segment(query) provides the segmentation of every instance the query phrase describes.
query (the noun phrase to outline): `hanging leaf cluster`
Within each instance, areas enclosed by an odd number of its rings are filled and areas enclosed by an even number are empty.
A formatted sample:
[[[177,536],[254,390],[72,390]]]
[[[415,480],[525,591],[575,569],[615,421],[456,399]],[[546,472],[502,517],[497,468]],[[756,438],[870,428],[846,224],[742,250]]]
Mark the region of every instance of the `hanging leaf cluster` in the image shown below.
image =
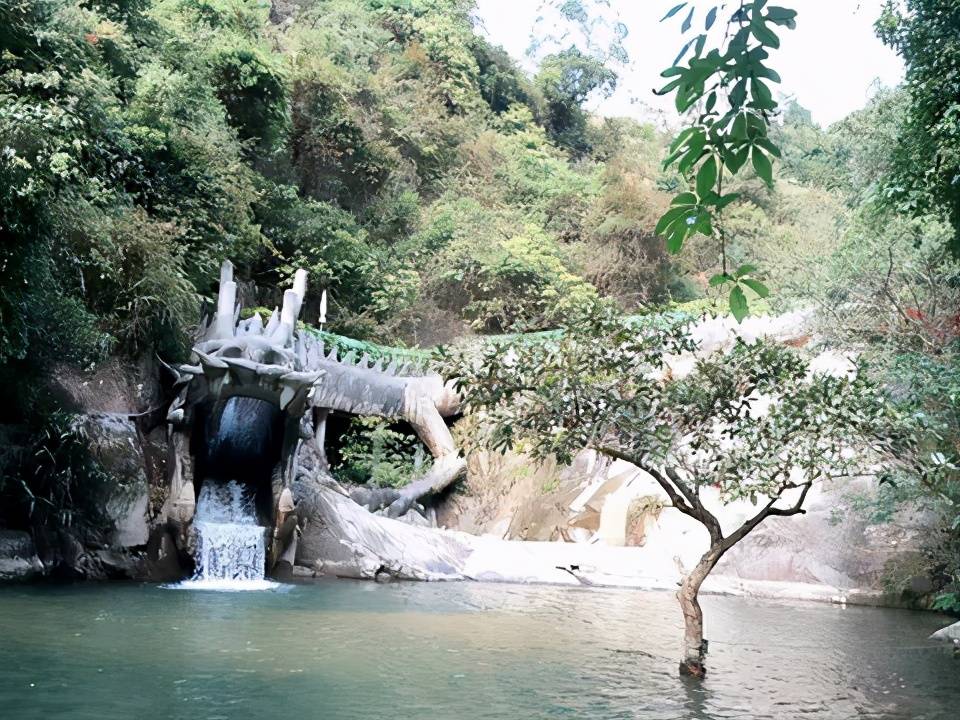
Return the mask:
[[[671,66],[661,74],[669,81],[657,93],[663,95],[673,93],[678,113],[689,113],[690,123],[672,142],[663,168],[675,167],[688,181],[689,189],[677,195],[656,226],[656,233],[665,238],[669,252],[678,253],[686,240],[697,233],[718,239],[721,246],[722,269],[711,281],[712,286],[730,285],[730,310],[739,321],[748,313],[747,289],[765,298],[767,289],[747,271],[728,272],[724,234],[718,219],[723,209],[740,197],[736,192],[724,192],[724,181],[750,163],[752,169],[770,187],[773,183],[773,160],[782,153],[769,136],[770,121],[779,109],[770,86],[781,78],[767,63],[769,51],[781,45],[776,27],[795,28],[796,10],[767,5],[766,0],[739,2],[729,15],[719,47],[707,48],[719,16],[727,10],[729,3],[713,4],[704,15],[703,31],[687,40]],[[663,21],[684,13],[681,29],[684,36],[692,29],[697,10],[693,2],[680,2],[665,14]]]

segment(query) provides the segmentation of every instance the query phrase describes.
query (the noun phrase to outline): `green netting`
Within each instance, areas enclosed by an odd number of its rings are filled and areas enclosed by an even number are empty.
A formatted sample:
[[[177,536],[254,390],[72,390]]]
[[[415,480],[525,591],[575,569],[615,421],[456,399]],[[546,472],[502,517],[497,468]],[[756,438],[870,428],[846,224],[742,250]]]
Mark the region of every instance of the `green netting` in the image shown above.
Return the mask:
[[[399,363],[412,362],[420,365],[427,364],[433,353],[433,349],[405,348],[381,345],[372,342],[355,339],[320,330],[310,325],[302,325],[306,331],[322,340],[326,348],[335,347],[340,357],[352,352],[358,356],[366,354],[373,359],[395,360]]]
[[[435,348],[407,348],[383,345],[367,341],[355,339],[321,330],[307,324],[301,323],[301,327],[311,334],[321,339],[327,348],[336,347],[339,358],[351,353],[359,357],[365,354],[374,360],[395,361],[399,364],[412,363],[421,367],[428,366],[435,352]],[[630,316],[627,320],[639,329],[643,327],[666,327],[674,323],[694,319],[696,315],[685,310],[670,310],[659,313]],[[482,336],[476,339],[485,342],[506,344],[519,341],[534,342],[557,338],[562,334],[563,330],[557,329],[527,333],[503,334]]]

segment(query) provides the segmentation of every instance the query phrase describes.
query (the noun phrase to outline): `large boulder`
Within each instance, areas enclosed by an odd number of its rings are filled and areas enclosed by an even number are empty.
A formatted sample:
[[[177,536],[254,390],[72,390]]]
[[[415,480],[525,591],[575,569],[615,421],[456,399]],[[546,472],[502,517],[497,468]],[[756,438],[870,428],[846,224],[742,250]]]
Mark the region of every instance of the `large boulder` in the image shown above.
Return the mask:
[[[45,569],[38,557],[30,534],[22,531],[0,530],[0,581],[7,581],[28,580],[42,575]]]
[[[552,460],[537,462],[522,454],[475,451],[467,456],[467,475],[462,492],[449,494],[438,509],[438,524],[478,535],[491,535],[506,539],[547,541],[552,540],[573,540],[582,535],[590,535],[599,528],[603,498],[618,487],[621,480],[610,478],[607,472],[609,462],[593,453],[581,452],[570,466],[560,465]]]
[[[709,545],[707,535],[700,524],[670,506],[668,498],[649,475],[622,461],[607,462],[586,451],[567,469],[552,463],[538,463],[520,454],[472,453],[464,493],[449,498],[439,512],[441,525],[475,534],[514,540],[563,540],[609,547],[642,546],[648,551],[632,562],[647,564],[642,574],[664,579],[692,568]],[[713,574],[735,583],[798,583],[835,588],[843,595],[858,589],[893,604],[909,603],[911,598],[890,595],[891,579],[906,574],[896,585],[913,588],[914,559],[931,520],[919,513],[903,509],[888,523],[873,525],[853,508],[855,498],[869,498],[877,492],[875,481],[855,480],[817,485],[808,495],[805,515],[769,518],[727,553]],[[725,531],[730,532],[758,510],[747,500],[724,505],[715,488],[707,487],[700,492],[708,508],[717,515]],[[923,588],[914,588],[913,596],[923,595]]]
[[[154,359],[146,357],[134,362],[117,357],[106,360],[91,370],[83,370],[64,365],[53,369],[49,387],[65,409],[77,414],[76,428],[87,438],[93,456],[114,481],[108,497],[103,500],[105,512],[113,522],[115,530],[106,540],[113,550],[144,547],[148,541],[151,517],[157,508],[150,508],[163,498],[151,495],[151,487],[159,489],[165,485],[165,453],[164,396],[160,381],[162,370]]]
[[[51,391],[67,411],[78,413],[138,414],[163,405],[163,394],[159,381],[162,371],[155,362],[146,357],[137,364],[117,358],[110,358],[88,371],[65,365],[54,368],[49,381]]]
[[[872,524],[852,507],[853,498],[870,498],[877,493],[876,483],[865,479],[816,485],[806,500],[806,513],[795,517],[770,517],[726,555],[717,568],[716,573],[745,579],[826,584],[842,588],[858,588],[886,592],[898,574],[907,574],[896,584],[908,587],[921,579],[911,577],[923,537],[928,533],[931,520],[920,513],[906,509],[897,512],[889,523]],[[929,583],[926,588],[916,587],[914,594],[919,595],[932,589]],[[744,514],[756,511],[752,506],[743,505]],[[891,596],[888,601],[899,603],[898,598]]]

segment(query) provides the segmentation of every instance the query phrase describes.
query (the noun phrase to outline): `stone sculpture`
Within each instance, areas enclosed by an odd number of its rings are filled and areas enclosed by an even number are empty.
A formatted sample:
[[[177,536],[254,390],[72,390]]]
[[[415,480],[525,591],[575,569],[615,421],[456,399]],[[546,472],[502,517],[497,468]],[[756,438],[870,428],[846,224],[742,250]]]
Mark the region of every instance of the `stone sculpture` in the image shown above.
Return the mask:
[[[176,395],[168,410],[168,495],[162,511],[166,530],[181,553],[192,553],[190,526],[195,510],[197,491],[203,478],[194,478],[191,438],[199,432],[200,407],[234,397],[250,397],[269,402],[281,411],[283,432],[280,454],[272,482],[272,540],[267,562],[272,566],[282,555],[291,565],[296,555],[295,501],[291,491],[298,476],[298,456],[303,443],[311,443],[315,455],[325,467],[324,441],[327,416],[332,411],[401,419],[409,423],[435,458],[429,473],[402,489],[367,493],[360,500],[370,510],[384,509],[390,517],[402,516],[422,496],[443,490],[466,469],[443,417],[458,413],[458,396],[438,375],[409,365],[385,364],[366,357],[339,356],[336,348],[326,349],[321,336],[296,325],[306,291],[307,274],[302,269],[296,272],[292,288],[284,292],[282,309],[275,310],[265,324],[259,313],[241,321],[232,263],[223,262],[216,310],[193,349],[190,363],[172,367]]]

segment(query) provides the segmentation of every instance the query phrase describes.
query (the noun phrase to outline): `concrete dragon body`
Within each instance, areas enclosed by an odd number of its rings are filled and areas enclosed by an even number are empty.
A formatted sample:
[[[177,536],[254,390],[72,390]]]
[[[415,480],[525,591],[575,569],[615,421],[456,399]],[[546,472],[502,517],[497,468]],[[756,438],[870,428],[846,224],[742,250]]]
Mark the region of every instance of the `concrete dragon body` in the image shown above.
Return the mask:
[[[186,546],[201,478],[194,477],[193,438],[203,431],[204,409],[231,398],[254,398],[268,402],[278,410],[282,419],[282,443],[272,485],[274,538],[271,558],[294,553],[287,530],[295,505],[290,487],[297,476],[298,454],[303,442],[311,442],[323,458],[326,420],[331,411],[406,420],[436,459],[429,473],[406,488],[380,497],[392,516],[402,514],[422,495],[444,488],[465,469],[444,418],[458,412],[458,397],[439,375],[413,366],[339,353],[336,346],[327,347],[322,336],[297,324],[306,288],[306,271],[297,271],[292,288],[284,293],[282,309],[275,309],[266,322],[258,313],[242,321],[236,300],[237,290],[231,263],[222,264],[217,309],[194,346],[189,363],[170,368],[175,375],[176,396],[167,413],[170,455],[168,459],[169,493],[163,512],[173,527],[177,545]]]

